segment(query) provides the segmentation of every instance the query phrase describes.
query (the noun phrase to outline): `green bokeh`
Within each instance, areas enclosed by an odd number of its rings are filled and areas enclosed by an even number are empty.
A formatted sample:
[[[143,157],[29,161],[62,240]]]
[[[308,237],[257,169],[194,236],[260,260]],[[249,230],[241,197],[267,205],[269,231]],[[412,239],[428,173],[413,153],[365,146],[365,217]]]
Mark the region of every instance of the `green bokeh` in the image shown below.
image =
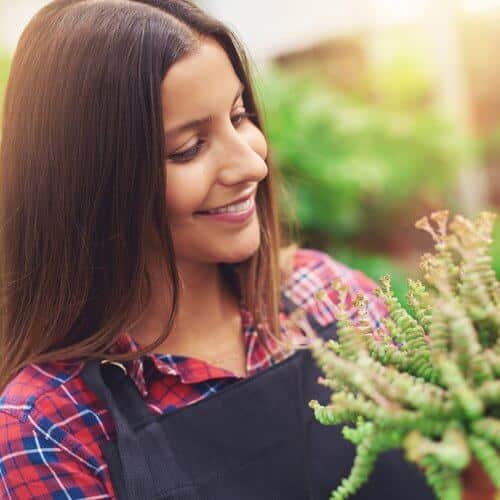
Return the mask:
[[[3,98],[8,77],[10,66],[10,57],[7,52],[0,49],[0,121],[1,123],[3,104]]]
[[[309,79],[288,75],[273,70],[266,75],[261,91],[266,130],[277,162],[284,175],[287,186],[295,198],[297,214],[304,231],[314,233],[325,232],[336,242],[345,242],[375,228],[390,231],[388,220],[392,213],[403,210],[420,199],[436,199],[452,209],[456,198],[453,191],[457,169],[469,160],[476,146],[470,138],[463,136],[454,125],[430,110],[410,111],[398,111],[355,100]],[[285,218],[291,208],[283,207]]]

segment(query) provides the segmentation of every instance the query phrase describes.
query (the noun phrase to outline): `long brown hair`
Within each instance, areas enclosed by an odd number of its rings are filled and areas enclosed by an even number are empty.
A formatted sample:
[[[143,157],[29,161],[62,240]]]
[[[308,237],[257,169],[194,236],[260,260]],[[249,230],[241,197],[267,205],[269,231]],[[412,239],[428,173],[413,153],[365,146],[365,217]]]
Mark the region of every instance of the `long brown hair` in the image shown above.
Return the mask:
[[[0,193],[1,348],[0,391],[25,364],[79,358],[106,358],[122,362],[155,350],[169,334],[177,311],[180,286],[164,197],[164,136],[160,96],[161,81],[172,64],[193,52],[201,34],[215,38],[225,50],[245,87],[244,102],[258,128],[264,129],[253,93],[248,59],[240,42],[231,30],[187,0],[55,0],[36,13],[23,32],[14,55],[5,96],[0,151],[1,184]],[[267,332],[280,341],[284,340],[279,324],[279,292],[284,274],[280,270],[281,229],[277,205],[278,189],[283,189],[269,153],[267,177],[258,185],[257,206],[261,229],[261,246],[251,258],[235,266],[219,265],[227,278],[236,270],[238,292],[257,323],[267,325]],[[151,297],[151,283],[146,264],[148,229],[153,230],[160,243],[173,304],[164,330],[157,340],[135,354],[104,355],[119,334],[138,318]]]

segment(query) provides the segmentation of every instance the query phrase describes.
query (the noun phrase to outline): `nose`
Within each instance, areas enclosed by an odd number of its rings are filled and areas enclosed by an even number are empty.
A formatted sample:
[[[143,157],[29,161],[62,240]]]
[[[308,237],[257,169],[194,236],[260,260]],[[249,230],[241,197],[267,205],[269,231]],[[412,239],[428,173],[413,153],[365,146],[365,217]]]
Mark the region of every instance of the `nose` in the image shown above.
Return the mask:
[[[244,182],[259,182],[267,176],[268,168],[264,158],[267,156],[267,145],[264,137],[258,128],[250,126],[244,131],[240,131],[230,124],[220,136],[217,146],[215,159],[218,169],[217,174],[219,183],[228,186]]]

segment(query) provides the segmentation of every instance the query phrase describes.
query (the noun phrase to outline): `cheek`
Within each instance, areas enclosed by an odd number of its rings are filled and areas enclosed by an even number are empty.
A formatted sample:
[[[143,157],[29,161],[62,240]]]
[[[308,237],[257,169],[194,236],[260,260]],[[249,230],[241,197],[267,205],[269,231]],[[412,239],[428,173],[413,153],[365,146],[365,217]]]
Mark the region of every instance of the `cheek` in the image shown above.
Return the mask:
[[[266,159],[268,154],[268,146],[267,141],[264,135],[258,127],[254,127],[251,138],[251,147],[261,158]]]
[[[185,171],[181,171],[182,165],[178,165],[179,169],[167,167],[166,176],[166,193],[165,193],[167,209],[171,215],[187,215],[191,214],[198,209],[203,200],[203,191],[199,175],[196,176],[194,171],[190,172],[187,166]],[[185,189],[187,185],[190,189]],[[196,183],[195,178],[198,178]]]

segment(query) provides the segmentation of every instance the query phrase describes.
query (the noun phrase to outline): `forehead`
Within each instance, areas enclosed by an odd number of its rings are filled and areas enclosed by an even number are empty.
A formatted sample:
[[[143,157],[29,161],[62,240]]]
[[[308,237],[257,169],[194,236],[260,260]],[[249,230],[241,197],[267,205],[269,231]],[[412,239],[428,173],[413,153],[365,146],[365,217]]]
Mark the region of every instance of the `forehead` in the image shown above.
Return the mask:
[[[174,127],[181,124],[187,119],[200,117],[202,114],[215,113],[223,107],[230,106],[239,85],[240,81],[224,49],[215,41],[211,39],[203,39],[198,49],[193,53],[174,63],[165,76],[161,86],[162,102],[162,109],[166,128]]]

